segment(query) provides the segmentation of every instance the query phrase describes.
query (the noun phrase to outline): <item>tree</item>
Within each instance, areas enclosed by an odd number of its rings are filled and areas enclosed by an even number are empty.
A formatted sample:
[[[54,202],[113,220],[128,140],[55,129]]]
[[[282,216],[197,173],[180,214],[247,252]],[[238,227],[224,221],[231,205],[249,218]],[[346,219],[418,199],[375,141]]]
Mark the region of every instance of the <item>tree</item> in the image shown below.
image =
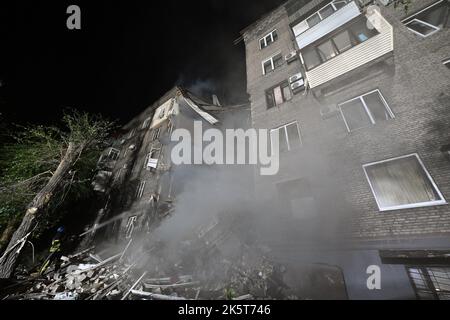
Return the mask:
[[[86,168],[83,164],[90,163],[91,167],[93,156],[102,149],[110,131],[113,127],[113,123],[98,116],[91,115],[84,112],[72,111],[65,114],[62,120],[65,128],[37,126],[22,128],[21,132],[15,137],[14,142],[5,145],[0,160],[1,167],[0,200],[1,206],[0,215],[10,221],[5,231],[15,230],[0,260],[0,278],[9,278],[13,273],[21,253],[21,249],[31,233],[35,232],[39,223],[46,223],[42,219],[51,207],[56,206],[65,200],[66,190],[75,189],[74,185],[85,188],[87,179],[80,179],[80,171]],[[22,213],[17,214],[17,208],[24,203],[28,203]],[[21,219],[20,223],[16,230],[14,222]]]

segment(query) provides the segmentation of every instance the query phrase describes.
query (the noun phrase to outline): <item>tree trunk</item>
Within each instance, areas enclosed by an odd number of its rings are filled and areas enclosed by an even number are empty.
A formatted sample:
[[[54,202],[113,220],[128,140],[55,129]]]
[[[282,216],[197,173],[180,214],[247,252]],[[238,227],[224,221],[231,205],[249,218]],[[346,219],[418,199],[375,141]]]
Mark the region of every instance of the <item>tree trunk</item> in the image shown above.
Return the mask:
[[[0,257],[3,251],[5,250],[3,250],[8,243],[12,236],[15,230],[16,225],[17,223],[17,219],[11,219],[9,221],[0,238]]]
[[[48,182],[40,192],[35,197],[29,205],[20,225],[13,235],[5,251],[5,256],[0,261],[0,278],[10,278],[14,271],[21,253],[17,249],[21,247],[13,248],[17,243],[19,241],[32,231],[36,224],[35,220],[39,219],[39,216],[51,199],[53,195],[61,185],[62,182],[79,155],[82,149],[76,148],[73,143],[69,143],[64,157],[59,164],[56,170]]]

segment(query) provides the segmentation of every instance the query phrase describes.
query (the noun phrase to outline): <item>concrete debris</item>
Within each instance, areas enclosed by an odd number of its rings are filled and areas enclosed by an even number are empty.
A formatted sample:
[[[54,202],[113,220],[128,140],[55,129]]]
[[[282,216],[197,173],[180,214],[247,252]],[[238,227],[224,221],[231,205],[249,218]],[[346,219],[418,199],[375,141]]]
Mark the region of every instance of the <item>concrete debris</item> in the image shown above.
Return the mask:
[[[95,247],[64,258],[64,265],[58,271],[51,268],[49,272],[42,276],[29,279],[29,284],[23,292],[11,295],[6,299],[49,300],[208,300],[299,299],[291,288],[283,282],[284,267],[273,263],[267,258],[264,250],[256,245],[249,245],[233,238],[233,233],[226,230],[221,222],[213,221],[198,233],[194,232],[191,239],[185,239],[175,260],[168,259],[165,249],[165,244],[148,238],[148,243],[131,246],[131,239],[115,252],[94,252]],[[236,252],[235,257],[226,251]]]

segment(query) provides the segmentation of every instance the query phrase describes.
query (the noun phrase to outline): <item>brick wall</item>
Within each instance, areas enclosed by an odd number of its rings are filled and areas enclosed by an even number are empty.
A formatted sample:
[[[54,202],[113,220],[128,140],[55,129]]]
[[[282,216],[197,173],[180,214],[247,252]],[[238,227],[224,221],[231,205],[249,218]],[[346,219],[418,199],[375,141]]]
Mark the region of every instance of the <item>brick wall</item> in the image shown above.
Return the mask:
[[[420,38],[408,30],[399,20],[406,15],[401,11],[382,7],[382,13],[394,28],[394,54],[357,69],[318,88],[306,96],[299,94],[283,105],[267,110],[264,91],[301,70],[299,61],[284,66],[267,75],[262,75],[261,62],[273,52],[288,53],[294,46],[287,14],[279,8],[276,13],[268,16],[266,23],[260,20],[258,31],[247,30],[246,40],[248,91],[251,97],[252,117],[253,125],[258,128],[273,128],[295,120],[299,122],[304,146],[298,151],[283,155],[281,171],[277,176],[261,178],[256,176],[257,191],[276,202],[276,182],[308,177],[316,185],[317,199],[323,209],[330,208],[329,216],[333,216],[334,210],[348,213],[339,219],[353,237],[374,238],[410,237],[450,233],[450,206],[446,205],[384,212],[379,211],[361,165],[377,161],[414,153],[418,154],[446,200],[450,202],[450,162],[439,149],[450,142],[450,71],[441,62],[450,56],[450,31],[446,29],[427,38]],[[387,101],[396,118],[348,134],[340,113],[326,118],[321,117],[320,109],[326,106],[332,106],[374,89],[379,89]],[[259,37],[277,28],[279,40],[263,50],[259,50]],[[419,9],[434,1],[415,1],[411,12]],[[341,198],[342,202],[333,206],[335,198]]]

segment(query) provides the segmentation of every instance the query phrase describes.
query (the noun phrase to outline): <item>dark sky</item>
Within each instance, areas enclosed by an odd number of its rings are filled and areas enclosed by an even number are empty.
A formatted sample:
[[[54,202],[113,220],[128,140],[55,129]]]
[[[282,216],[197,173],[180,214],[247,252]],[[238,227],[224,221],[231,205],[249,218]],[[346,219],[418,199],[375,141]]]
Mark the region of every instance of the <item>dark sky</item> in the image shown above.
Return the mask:
[[[239,35],[239,31],[284,1],[280,0],[250,0],[120,1],[61,1],[11,1],[10,5],[2,1],[0,7],[0,81],[0,110],[9,121],[22,122],[47,123],[59,118],[64,107],[74,107],[93,112],[100,112],[113,119],[118,119],[123,123],[130,119],[176,84],[181,84],[194,89],[204,87],[213,88],[221,98],[234,102],[245,98],[245,62],[243,42],[236,46],[232,43]],[[81,6],[82,29],[75,31],[66,29],[66,9],[71,3]]]

